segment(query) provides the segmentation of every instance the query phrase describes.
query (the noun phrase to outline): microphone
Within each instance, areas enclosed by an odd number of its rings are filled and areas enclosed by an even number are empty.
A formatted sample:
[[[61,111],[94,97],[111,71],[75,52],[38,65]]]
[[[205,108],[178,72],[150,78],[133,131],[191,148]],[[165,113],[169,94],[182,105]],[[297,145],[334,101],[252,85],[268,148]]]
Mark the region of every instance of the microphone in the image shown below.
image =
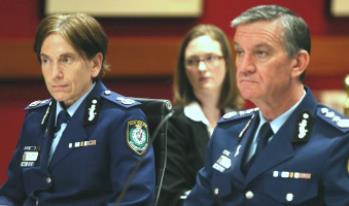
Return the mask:
[[[173,116],[174,112],[174,110],[172,110],[172,105],[169,100],[159,99],[155,99],[135,98],[131,98],[142,103],[143,104],[154,102],[159,102],[163,105],[165,105],[165,109],[170,112],[166,114],[157,125],[152,133],[149,143],[149,145],[153,145],[153,144],[161,130],[165,126],[166,131],[167,129],[167,123],[169,119]],[[131,183],[138,171],[144,160],[143,156],[141,158],[134,167],[133,169],[128,176],[124,186],[115,202],[115,206],[119,206],[127,191]],[[154,206],[156,206],[157,205],[160,194],[160,189],[162,186],[165,173],[165,169],[167,164],[167,137],[165,140],[165,145],[166,145],[164,153],[164,160],[162,164],[163,171],[160,171],[160,175],[156,174],[156,178],[159,177],[159,179],[155,179],[158,181],[156,191],[154,203]],[[141,104],[141,108],[146,115],[148,117],[146,109],[142,108]],[[147,153],[150,147],[148,145],[148,147],[145,152],[146,153]],[[157,110],[157,112],[161,113],[161,111]],[[149,117],[148,120],[149,122]]]

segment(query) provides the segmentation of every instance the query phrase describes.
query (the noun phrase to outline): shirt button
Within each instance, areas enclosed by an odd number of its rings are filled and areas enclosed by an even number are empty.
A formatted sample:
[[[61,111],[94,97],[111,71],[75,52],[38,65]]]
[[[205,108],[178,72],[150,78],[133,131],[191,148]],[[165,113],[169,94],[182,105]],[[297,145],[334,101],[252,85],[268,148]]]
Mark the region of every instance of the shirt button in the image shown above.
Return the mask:
[[[249,190],[249,192],[248,190],[245,194],[246,199],[252,199],[254,197],[254,193],[253,192]]]
[[[46,181],[49,185],[52,181],[53,180],[49,177],[48,178],[47,176]]]
[[[214,190],[214,194],[217,195],[219,194],[219,188],[215,188]]]
[[[110,95],[111,93],[111,91],[109,90],[105,90],[104,93],[106,95]]]
[[[293,201],[294,197],[293,193],[287,193],[286,196],[286,200],[289,202]]]

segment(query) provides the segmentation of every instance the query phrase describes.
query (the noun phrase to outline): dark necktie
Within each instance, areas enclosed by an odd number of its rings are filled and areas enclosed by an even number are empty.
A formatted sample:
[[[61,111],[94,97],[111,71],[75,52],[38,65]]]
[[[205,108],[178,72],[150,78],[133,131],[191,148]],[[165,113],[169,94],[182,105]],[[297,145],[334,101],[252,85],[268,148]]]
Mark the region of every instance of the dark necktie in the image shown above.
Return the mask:
[[[68,123],[70,119],[71,118],[69,114],[66,110],[62,110],[58,115],[56,124],[55,131],[56,132],[60,130],[62,122],[63,123]]]
[[[255,152],[249,161],[245,163],[244,170],[247,171],[253,163],[256,158],[264,149],[267,145],[269,139],[273,134],[273,132],[268,122],[266,122],[262,125],[256,140],[257,140],[257,146]]]

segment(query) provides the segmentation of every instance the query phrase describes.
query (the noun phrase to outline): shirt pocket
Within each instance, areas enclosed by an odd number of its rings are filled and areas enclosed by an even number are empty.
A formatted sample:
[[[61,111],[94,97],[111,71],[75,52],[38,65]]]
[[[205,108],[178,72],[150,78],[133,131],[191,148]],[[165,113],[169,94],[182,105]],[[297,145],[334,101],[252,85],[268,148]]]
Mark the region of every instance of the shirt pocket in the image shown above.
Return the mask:
[[[211,190],[213,194],[213,195],[217,197],[217,199],[223,199],[228,196],[231,196],[234,191],[232,190],[232,186],[230,174],[223,172],[224,173],[214,172],[213,173],[211,181]]]
[[[24,189],[27,195],[30,196],[34,195],[35,192],[49,189],[51,185],[50,184],[51,182],[49,176],[39,167],[33,167],[29,168],[24,168],[22,172],[23,177],[23,181]]]

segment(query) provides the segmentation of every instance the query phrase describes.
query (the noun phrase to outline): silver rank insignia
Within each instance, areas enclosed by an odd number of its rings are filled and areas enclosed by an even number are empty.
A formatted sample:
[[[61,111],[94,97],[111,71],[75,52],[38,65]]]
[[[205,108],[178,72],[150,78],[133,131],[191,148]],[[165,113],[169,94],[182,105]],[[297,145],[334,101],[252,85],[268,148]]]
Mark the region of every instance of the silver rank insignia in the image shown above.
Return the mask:
[[[302,116],[303,117],[300,123],[298,123],[299,127],[298,128],[298,138],[302,139],[306,136],[309,131],[307,127],[308,125],[309,114],[305,113],[303,113]]]
[[[85,109],[85,117],[84,124],[85,126],[89,126],[95,124],[97,121],[99,114],[101,106],[101,101],[99,98],[93,97],[95,98],[92,98],[87,101],[87,105]]]
[[[232,164],[231,165],[230,153],[231,155],[230,151],[226,150],[223,150],[222,154],[221,155],[218,159],[213,165],[212,167],[217,170],[221,172],[224,172],[225,170],[230,168]]]
[[[128,120],[126,139],[127,145],[128,143],[129,148],[137,154],[140,155],[144,154],[144,153],[148,147],[149,141],[148,125],[143,121],[141,120],[130,120],[129,122]]]
[[[322,107],[321,109],[320,107],[318,114],[320,114],[321,119],[322,118],[329,123],[336,126],[337,127],[342,129],[345,131],[347,131],[349,127],[349,119],[341,114],[330,109],[326,107]]]
[[[297,123],[296,135],[293,141],[295,143],[302,143],[308,141],[309,136],[310,138],[310,134],[312,127],[313,123],[313,119],[309,112],[302,112],[300,115],[299,121]]]
[[[98,100],[94,99],[90,102],[92,103],[88,109],[88,116],[87,120],[91,122],[92,121],[95,119],[96,115],[96,107],[97,101]]]

